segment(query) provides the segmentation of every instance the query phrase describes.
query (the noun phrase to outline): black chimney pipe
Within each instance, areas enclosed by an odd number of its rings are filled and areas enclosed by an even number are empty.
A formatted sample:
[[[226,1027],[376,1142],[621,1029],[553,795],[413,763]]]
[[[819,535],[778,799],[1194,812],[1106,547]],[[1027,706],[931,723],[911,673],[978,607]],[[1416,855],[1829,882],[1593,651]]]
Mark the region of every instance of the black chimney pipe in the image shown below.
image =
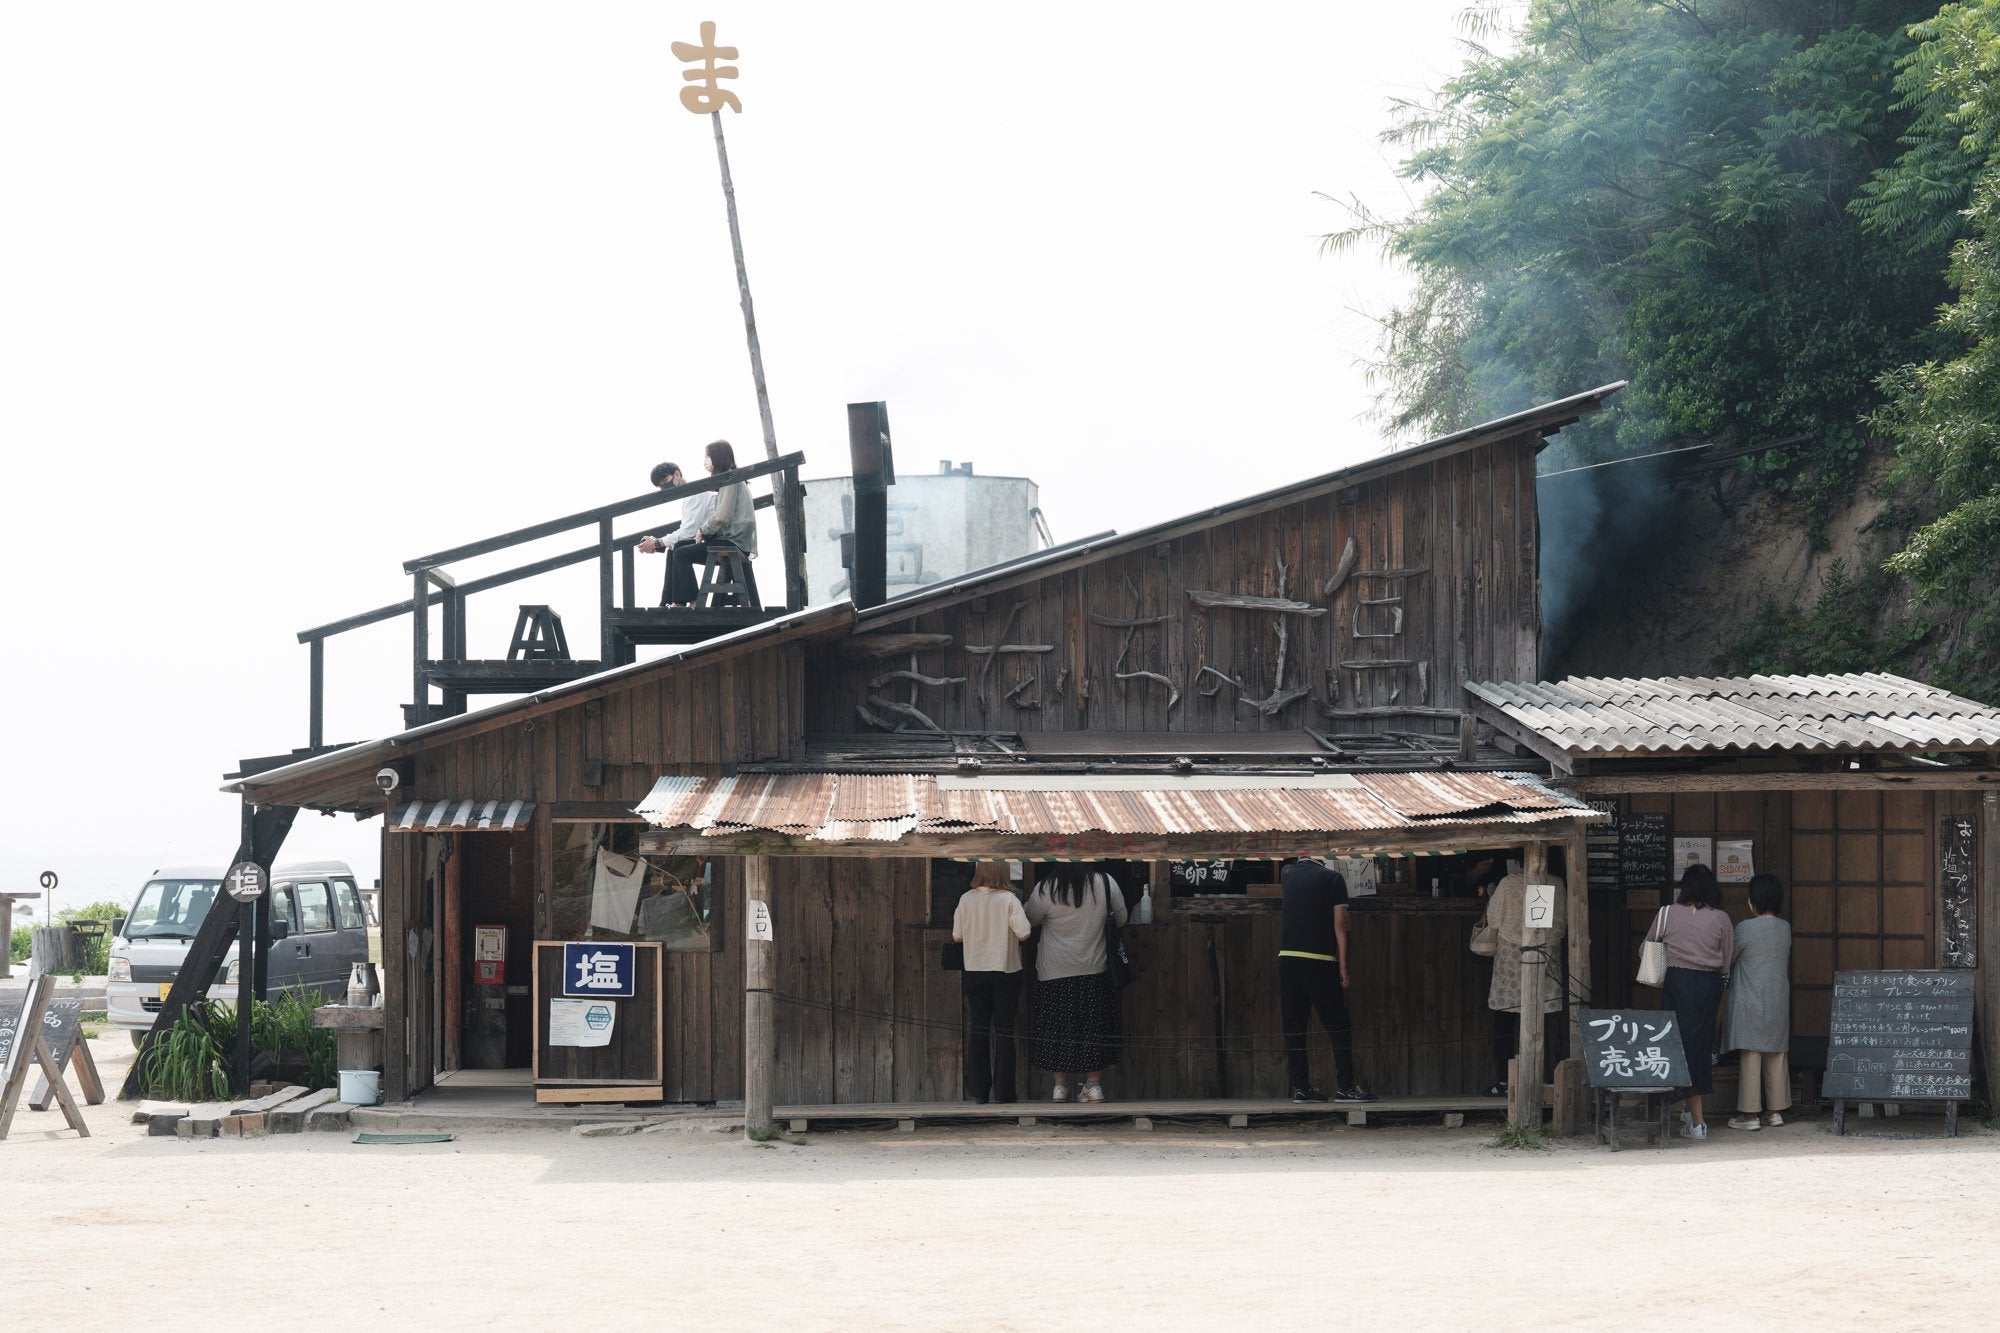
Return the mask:
[[[886,600],[887,489],[895,483],[891,442],[885,402],[848,403],[849,439],[854,491],[854,540],[850,590],[851,599],[857,610],[875,606]]]

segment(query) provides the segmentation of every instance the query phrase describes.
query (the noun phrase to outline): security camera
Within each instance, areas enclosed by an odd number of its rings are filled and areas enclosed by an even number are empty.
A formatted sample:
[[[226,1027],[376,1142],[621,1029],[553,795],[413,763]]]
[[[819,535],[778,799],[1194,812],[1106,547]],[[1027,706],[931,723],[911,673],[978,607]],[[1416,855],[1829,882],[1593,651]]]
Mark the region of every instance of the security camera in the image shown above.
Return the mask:
[[[394,767],[385,767],[377,771],[374,781],[377,786],[384,794],[392,793],[399,787],[401,780],[399,772]]]

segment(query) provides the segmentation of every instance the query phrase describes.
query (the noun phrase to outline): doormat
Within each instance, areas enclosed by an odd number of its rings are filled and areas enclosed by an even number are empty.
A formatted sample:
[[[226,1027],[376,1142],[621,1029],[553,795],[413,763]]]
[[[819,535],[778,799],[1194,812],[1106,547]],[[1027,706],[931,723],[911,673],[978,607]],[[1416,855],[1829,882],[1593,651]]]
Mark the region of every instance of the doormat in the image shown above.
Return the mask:
[[[450,1142],[457,1136],[450,1133],[393,1133],[359,1132],[352,1141],[358,1144],[428,1144]]]

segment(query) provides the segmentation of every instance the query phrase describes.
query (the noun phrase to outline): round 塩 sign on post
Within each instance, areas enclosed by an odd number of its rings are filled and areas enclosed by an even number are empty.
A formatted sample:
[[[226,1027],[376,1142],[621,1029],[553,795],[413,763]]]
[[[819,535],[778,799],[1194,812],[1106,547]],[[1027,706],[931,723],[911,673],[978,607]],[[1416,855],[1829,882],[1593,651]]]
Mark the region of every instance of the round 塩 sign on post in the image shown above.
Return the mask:
[[[239,903],[252,903],[262,898],[268,890],[268,876],[263,868],[253,862],[237,862],[230,868],[224,879],[224,886],[230,897]]]

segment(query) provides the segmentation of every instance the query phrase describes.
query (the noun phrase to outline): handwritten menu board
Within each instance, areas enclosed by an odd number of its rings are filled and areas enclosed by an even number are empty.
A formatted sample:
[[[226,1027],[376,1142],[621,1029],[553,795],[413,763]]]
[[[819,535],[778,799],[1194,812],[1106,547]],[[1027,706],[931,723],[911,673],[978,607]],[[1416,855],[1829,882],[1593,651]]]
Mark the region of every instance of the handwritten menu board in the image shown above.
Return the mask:
[[[1663,889],[1670,881],[1670,853],[1669,822],[1667,814],[1630,812],[1621,821],[1619,845],[1619,874],[1621,885],[1626,890]]]
[[[1941,970],[1838,972],[1835,978],[1827,1070],[1822,1088],[1823,1097],[1856,1100],[1968,1100],[1971,1096],[1971,1054],[1974,996],[1972,971]]]
[[[1610,817],[1606,821],[1589,824],[1586,839],[1588,886],[1594,889],[1616,889],[1620,883],[1620,802],[1614,799],[1588,801],[1593,810]]]
[[[80,1036],[82,998],[58,998],[50,1001],[44,1016],[44,1036],[60,1069]],[[0,998],[0,1070],[5,1070],[18,1039],[18,1029],[26,1001],[26,991],[20,991]]]
[[[1582,1009],[1578,1011],[1585,1073],[1589,1086],[1627,1091],[1662,1090],[1689,1086],[1687,1067],[1676,1014],[1670,1011]]]
[[[1971,968],[1976,966],[1975,886],[1976,882],[1976,825],[1972,816],[1952,815],[1941,819],[1939,842],[1943,964],[1949,968]]]

